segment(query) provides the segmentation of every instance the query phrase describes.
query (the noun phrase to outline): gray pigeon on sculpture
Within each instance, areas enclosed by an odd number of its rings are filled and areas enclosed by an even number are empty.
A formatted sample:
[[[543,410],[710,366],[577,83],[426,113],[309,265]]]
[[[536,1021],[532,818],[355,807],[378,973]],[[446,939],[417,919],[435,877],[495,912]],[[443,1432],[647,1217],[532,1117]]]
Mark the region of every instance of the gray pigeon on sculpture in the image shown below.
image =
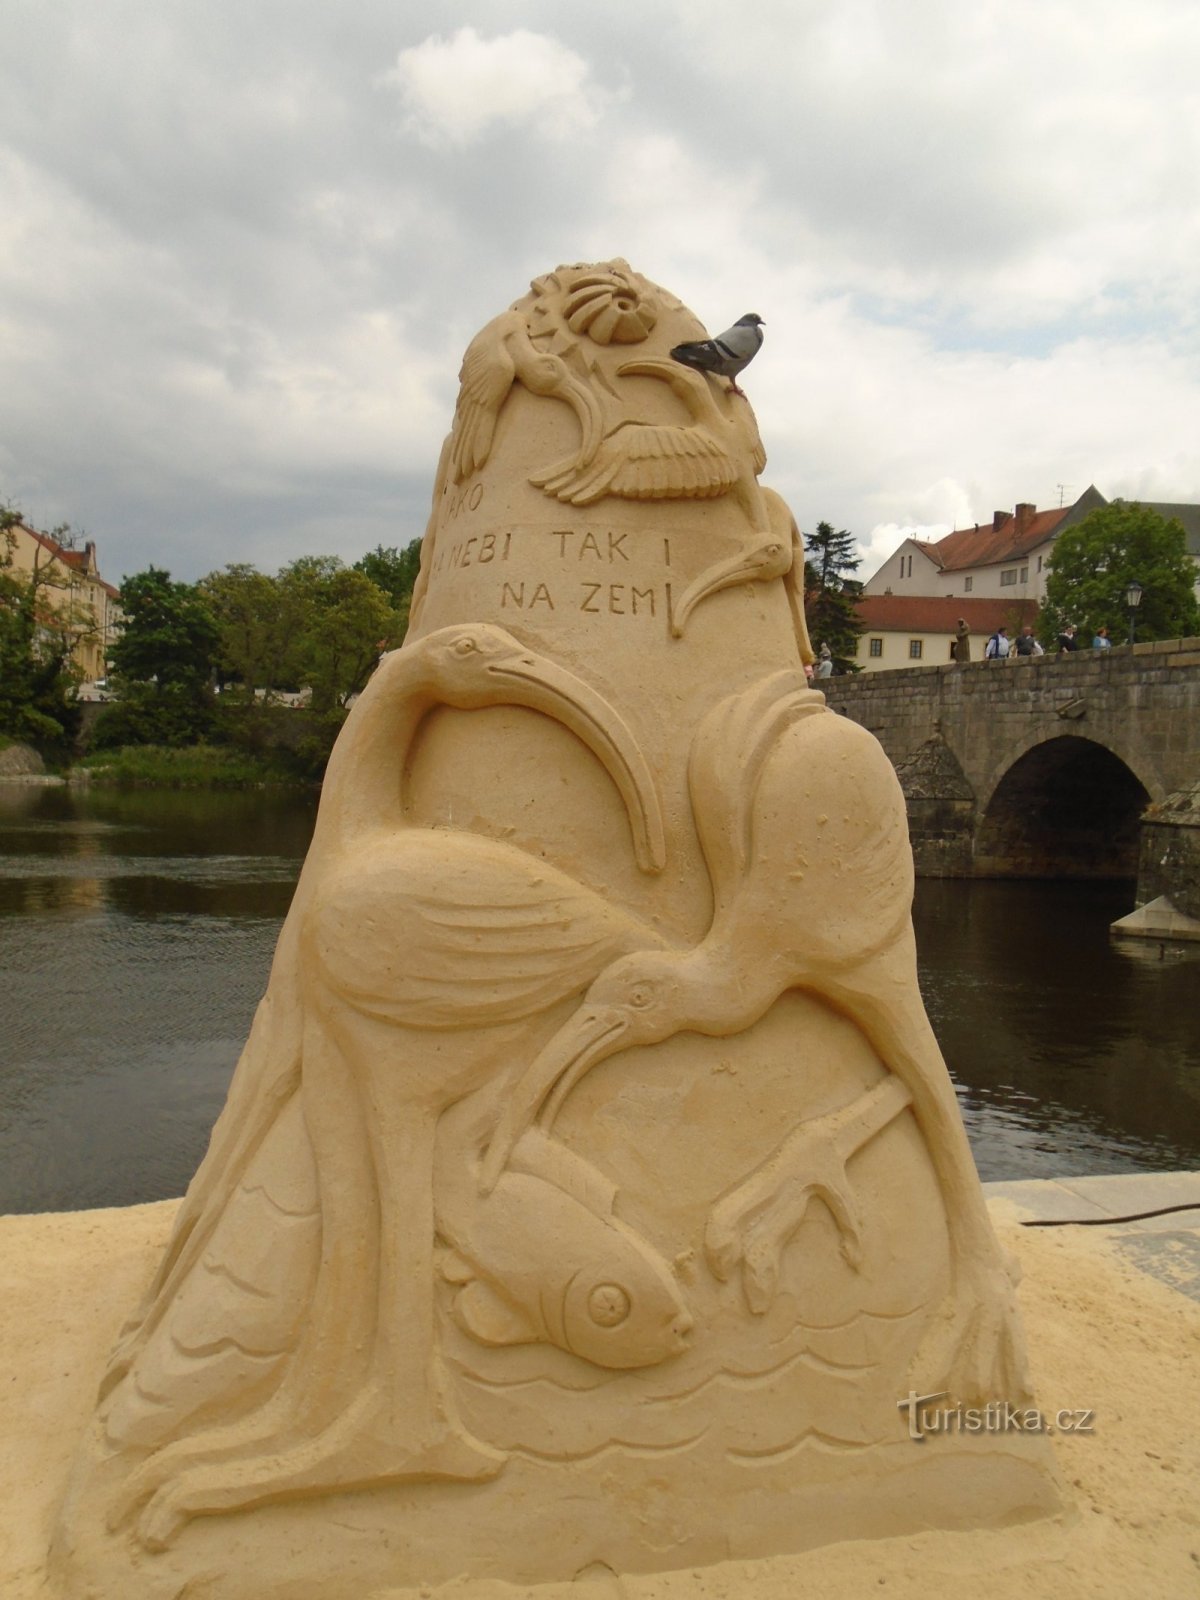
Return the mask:
[[[730,379],[730,393],[745,395],[736,382],[737,377],[756,355],[763,342],[762,319],[755,313],[741,316],[732,327],[713,339],[682,344],[669,351],[672,358],[684,365]]]

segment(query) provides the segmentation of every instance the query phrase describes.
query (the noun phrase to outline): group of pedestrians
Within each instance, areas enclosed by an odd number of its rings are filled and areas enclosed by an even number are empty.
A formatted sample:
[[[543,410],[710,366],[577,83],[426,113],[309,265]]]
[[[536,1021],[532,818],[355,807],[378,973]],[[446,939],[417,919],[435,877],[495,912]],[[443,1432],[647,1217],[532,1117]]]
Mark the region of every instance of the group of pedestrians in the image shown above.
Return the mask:
[[[1057,655],[1061,657],[1073,653],[1081,647],[1077,634],[1077,627],[1069,623],[1057,639]],[[1094,652],[1099,653],[1113,648],[1107,625],[1102,625],[1097,628],[1092,640],[1092,648]]]
[[[1035,635],[1032,625],[1026,625],[1015,639],[1009,639],[1007,625],[1002,625],[987,640],[984,651],[985,659],[1029,658],[1044,656],[1045,650]],[[952,658],[959,663],[970,662],[970,627],[961,617],[957,624]],[[1078,630],[1074,624],[1068,624],[1057,637],[1055,654],[1061,659],[1079,650]],[[1110,649],[1112,644],[1107,626],[1102,625],[1097,629],[1092,641],[1092,648],[1097,653]]]

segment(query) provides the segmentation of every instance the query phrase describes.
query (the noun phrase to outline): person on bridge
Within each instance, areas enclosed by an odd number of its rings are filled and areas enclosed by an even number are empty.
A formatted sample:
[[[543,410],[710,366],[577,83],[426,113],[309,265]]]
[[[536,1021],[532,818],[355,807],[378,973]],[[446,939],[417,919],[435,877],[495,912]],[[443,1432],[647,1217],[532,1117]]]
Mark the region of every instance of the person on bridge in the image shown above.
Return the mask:
[[[1006,659],[1010,653],[1011,643],[1007,635],[1007,627],[1003,624],[988,640],[985,649],[985,659]]]
[[[1044,650],[1035,636],[1031,625],[1026,625],[1014,643],[1015,652],[1018,657],[1026,658],[1044,655]]]
[[[1057,643],[1058,647],[1057,653],[1059,657],[1072,653],[1077,649],[1076,636],[1077,631],[1074,624],[1068,624],[1064,631],[1059,634]]]
[[[1112,644],[1107,627],[1102,625],[1097,630],[1092,642],[1094,652],[1101,652],[1112,648]]]

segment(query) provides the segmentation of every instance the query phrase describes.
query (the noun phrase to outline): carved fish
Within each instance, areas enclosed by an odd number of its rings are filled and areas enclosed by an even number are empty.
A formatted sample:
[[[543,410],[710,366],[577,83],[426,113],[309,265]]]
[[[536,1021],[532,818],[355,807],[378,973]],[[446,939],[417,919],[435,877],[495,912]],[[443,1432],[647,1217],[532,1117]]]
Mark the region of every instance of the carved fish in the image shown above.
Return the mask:
[[[488,1196],[481,1195],[474,1179],[438,1187],[437,1204],[438,1231],[454,1247],[441,1267],[446,1280],[460,1285],[452,1307],[456,1322],[472,1337],[489,1346],[547,1342],[604,1368],[629,1369],[654,1365],[684,1350],[693,1324],[670,1266],[645,1239],[613,1215],[616,1188],[585,1162],[534,1128],[519,1142],[511,1163]]]

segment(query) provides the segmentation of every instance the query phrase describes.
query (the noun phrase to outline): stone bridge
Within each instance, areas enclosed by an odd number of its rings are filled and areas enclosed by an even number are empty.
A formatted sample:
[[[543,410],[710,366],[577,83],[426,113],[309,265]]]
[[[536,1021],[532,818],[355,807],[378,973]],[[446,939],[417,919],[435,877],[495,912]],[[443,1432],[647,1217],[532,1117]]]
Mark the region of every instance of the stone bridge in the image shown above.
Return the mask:
[[[876,734],[896,767],[907,799],[917,872],[927,876],[1132,877],[1140,875],[1138,902],[1172,890],[1180,905],[1193,897],[1176,879],[1194,869],[1192,891],[1200,893],[1200,638],[1116,648],[1104,653],[916,668],[839,677],[825,685],[829,705]],[[1154,870],[1181,854],[1168,883],[1155,884]]]

